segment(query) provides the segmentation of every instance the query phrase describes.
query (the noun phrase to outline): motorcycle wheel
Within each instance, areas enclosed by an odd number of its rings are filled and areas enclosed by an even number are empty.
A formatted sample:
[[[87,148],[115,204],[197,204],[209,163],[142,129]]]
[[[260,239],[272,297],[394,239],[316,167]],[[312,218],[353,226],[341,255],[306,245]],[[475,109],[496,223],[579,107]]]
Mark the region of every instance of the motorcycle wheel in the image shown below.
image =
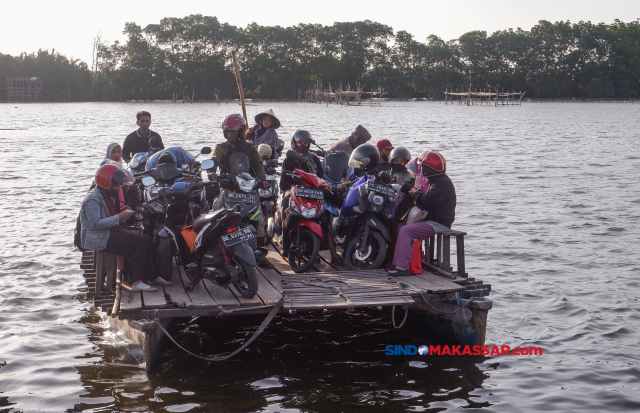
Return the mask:
[[[158,256],[160,273],[160,277],[166,280],[170,280],[172,276],[171,270],[172,266],[171,257],[171,239],[163,237],[158,237]]]
[[[367,245],[364,259],[360,259],[362,254],[356,245],[361,238],[361,236],[354,237],[347,246],[344,255],[346,265],[352,270],[372,270],[381,267],[385,258],[387,250],[387,243],[384,237],[379,232],[371,231],[367,239]]]
[[[258,281],[255,270],[255,267],[251,266],[238,258],[233,260],[240,265],[243,271],[244,277],[243,282],[232,282],[235,288],[243,297],[252,298],[257,294],[258,288]]]
[[[302,228],[300,235],[300,252],[297,251],[296,236],[293,235],[288,254],[289,265],[294,272],[299,273],[309,271],[318,258],[320,247],[319,237],[313,232],[307,228]]]

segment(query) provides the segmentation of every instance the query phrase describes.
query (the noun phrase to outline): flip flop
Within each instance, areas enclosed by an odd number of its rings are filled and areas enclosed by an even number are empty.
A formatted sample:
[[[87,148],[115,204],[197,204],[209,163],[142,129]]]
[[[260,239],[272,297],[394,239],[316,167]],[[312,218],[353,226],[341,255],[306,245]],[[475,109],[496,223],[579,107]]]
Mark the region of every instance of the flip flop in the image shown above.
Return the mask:
[[[387,271],[389,275],[394,276],[406,276],[411,275],[410,270],[406,269],[402,269],[397,267],[395,267],[392,269]]]

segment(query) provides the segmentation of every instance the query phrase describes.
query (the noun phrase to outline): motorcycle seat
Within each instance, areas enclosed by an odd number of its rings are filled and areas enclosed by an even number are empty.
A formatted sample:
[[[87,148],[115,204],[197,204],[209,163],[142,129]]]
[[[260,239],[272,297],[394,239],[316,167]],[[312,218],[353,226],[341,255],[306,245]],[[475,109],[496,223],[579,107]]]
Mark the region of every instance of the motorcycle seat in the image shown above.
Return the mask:
[[[200,215],[193,223],[193,230],[197,233],[207,224],[211,221],[225,214],[227,211],[223,209],[219,209],[219,210],[205,214]]]

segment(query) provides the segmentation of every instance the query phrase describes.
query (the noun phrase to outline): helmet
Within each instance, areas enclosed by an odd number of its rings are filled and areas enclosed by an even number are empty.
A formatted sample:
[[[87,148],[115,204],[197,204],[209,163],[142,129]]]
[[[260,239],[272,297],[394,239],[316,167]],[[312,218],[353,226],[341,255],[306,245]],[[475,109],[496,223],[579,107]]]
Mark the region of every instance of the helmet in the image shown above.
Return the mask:
[[[305,139],[308,140],[308,145],[306,148],[306,150],[302,149],[302,153],[306,153],[309,151],[312,140],[312,138],[310,132],[306,130],[296,130],[298,131],[294,132],[291,138],[291,146],[294,151],[296,151],[298,147],[297,148],[296,142],[298,142]]]
[[[439,152],[435,151],[425,151],[419,156],[418,161],[422,168],[422,172],[423,176],[428,177],[440,175],[444,174],[446,171],[446,163],[445,159]]]
[[[225,117],[221,125],[221,129],[224,131],[229,130],[239,130],[240,137],[244,137],[246,130],[247,123],[243,116],[239,114],[232,114]]]
[[[405,159],[406,163],[410,163],[409,162],[411,158],[411,155],[409,150],[403,147],[395,147],[392,151],[389,157],[389,158],[392,162],[395,158],[401,158]]]
[[[120,183],[124,182],[127,178],[125,173],[119,168],[113,165],[105,164],[98,169],[96,173],[95,178],[96,185],[105,189],[111,189],[114,183]]]
[[[101,162],[101,166],[104,165],[112,165],[117,167],[121,171],[125,174],[126,178],[122,183],[124,185],[131,185],[135,183],[135,178],[134,178],[132,173],[127,169],[123,168],[122,165],[115,161],[109,160],[104,160]]]
[[[272,147],[268,144],[263,143],[257,146],[258,153],[262,159],[270,159],[272,156],[273,152]]]
[[[153,135],[149,140],[149,149],[148,147],[149,152],[157,152],[163,149],[163,146],[161,142],[161,138],[158,136]]]
[[[380,158],[380,154],[378,150],[374,145],[370,144],[363,144],[354,149],[354,150],[351,154],[349,160],[349,166],[356,168],[364,168],[371,169],[375,168],[379,164]]]

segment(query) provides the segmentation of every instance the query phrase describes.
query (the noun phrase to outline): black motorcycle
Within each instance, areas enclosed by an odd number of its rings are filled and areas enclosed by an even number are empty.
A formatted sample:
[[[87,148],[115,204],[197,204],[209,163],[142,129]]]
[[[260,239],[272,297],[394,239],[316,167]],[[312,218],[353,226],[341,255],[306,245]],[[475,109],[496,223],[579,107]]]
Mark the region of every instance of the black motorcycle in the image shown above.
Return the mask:
[[[179,182],[170,187],[163,187],[158,190],[157,196],[148,200],[145,206],[161,200],[165,205],[165,216],[162,230],[158,233],[160,240],[169,239],[168,251],[160,251],[169,258],[164,260],[160,254],[161,275],[166,264],[170,273],[172,247],[175,246],[175,252],[180,255],[190,282],[186,287],[187,291],[191,291],[201,278],[206,278],[227,289],[231,283],[241,295],[250,298],[256,295],[258,288],[258,283],[255,271],[256,261],[264,259],[263,252],[255,250],[248,244],[256,239],[252,230],[248,225],[242,223],[242,215],[237,208],[223,208],[211,213],[194,215],[194,209],[193,194],[198,193],[197,197],[204,198],[203,191],[206,186],[217,186],[216,182],[203,183],[199,176],[193,176],[191,182]],[[191,224],[195,239],[191,244],[182,235],[183,229]],[[207,160],[201,163],[201,170],[212,169],[215,165],[214,160]],[[143,178],[143,183],[148,187],[155,186],[156,182],[153,176]]]

